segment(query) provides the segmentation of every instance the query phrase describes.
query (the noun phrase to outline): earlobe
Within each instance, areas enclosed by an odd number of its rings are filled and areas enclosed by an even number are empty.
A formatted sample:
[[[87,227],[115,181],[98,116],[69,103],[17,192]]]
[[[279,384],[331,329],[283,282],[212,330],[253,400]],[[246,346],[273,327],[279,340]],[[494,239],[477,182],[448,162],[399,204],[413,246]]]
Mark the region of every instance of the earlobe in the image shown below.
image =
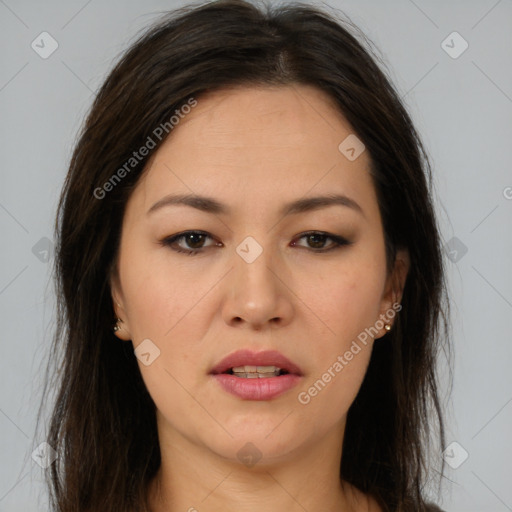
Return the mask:
[[[113,331],[116,337],[123,341],[130,341],[131,339],[130,333],[128,328],[123,320],[119,318],[117,318],[115,324],[113,328]]]
[[[381,301],[380,320],[384,323],[382,333],[376,336],[375,339],[379,338],[383,336],[392,329],[395,315],[402,309],[397,307],[401,302],[410,266],[410,259],[408,250],[404,248],[397,251],[393,270],[387,279],[384,293]]]
[[[115,335],[120,339],[124,341],[131,341],[131,335],[122,306],[117,301],[113,295],[114,304],[115,302],[114,309],[116,317],[115,318],[115,323],[112,328]]]
[[[127,322],[126,313],[122,305],[117,298],[117,283],[115,277],[111,276],[110,283],[111,292],[111,296],[113,301],[113,307],[115,316],[114,323],[112,330],[116,337],[124,341],[131,341],[131,334]]]

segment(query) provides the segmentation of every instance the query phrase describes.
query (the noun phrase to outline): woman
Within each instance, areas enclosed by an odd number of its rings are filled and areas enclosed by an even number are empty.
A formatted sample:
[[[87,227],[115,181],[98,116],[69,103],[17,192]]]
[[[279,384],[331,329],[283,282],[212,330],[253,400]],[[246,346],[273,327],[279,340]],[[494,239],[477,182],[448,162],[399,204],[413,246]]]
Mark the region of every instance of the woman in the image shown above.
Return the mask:
[[[225,0],[172,12],[131,47],[109,75],[96,98],[75,149],[61,197],[56,225],[58,246],[56,264],[59,311],[54,353],[63,355],[48,442],[59,454],[48,479],[52,511],[177,511],[276,510],[411,511],[439,510],[424,496],[431,436],[436,430],[444,447],[442,412],[437,390],[436,359],[447,333],[444,275],[439,233],[432,205],[429,160],[400,98],[348,23],[301,3],[262,10],[241,0]]]

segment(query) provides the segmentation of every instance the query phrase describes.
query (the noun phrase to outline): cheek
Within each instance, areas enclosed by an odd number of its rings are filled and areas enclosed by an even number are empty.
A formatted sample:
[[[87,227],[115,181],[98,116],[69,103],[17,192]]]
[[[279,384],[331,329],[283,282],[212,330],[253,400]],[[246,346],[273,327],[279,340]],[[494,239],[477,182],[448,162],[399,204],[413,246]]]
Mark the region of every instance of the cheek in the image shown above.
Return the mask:
[[[357,396],[366,372],[371,353],[371,346],[360,344],[360,349],[356,354],[352,353],[350,362],[345,356],[345,351],[329,359],[329,363],[324,366],[323,372],[313,376],[304,388],[299,391],[298,404],[301,421],[305,429],[313,431],[320,435],[327,431],[333,426],[337,424],[341,426],[344,422],[349,409]],[[337,357],[340,356],[342,363]]]
[[[325,279],[320,279],[314,275],[309,278],[306,292],[307,304],[316,317],[315,323],[320,326],[322,334],[325,334],[326,345],[331,349],[336,348],[341,349],[367,327],[371,326],[378,319],[384,280],[384,270],[381,264],[364,264],[360,261],[324,272]]]
[[[198,300],[200,296],[205,294],[208,289],[207,282],[197,283],[192,276],[188,276],[178,269],[172,267],[166,259],[159,256],[149,259],[147,255],[127,247],[125,266],[120,265],[120,274],[126,305],[127,314],[130,320],[130,329],[135,343],[144,338],[166,339],[175,326],[180,323]]]
[[[208,291],[207,283],[203,283],[199,290],[195,290],[175,272],[170,272],[163,266],[143,264],[139,265],[134,264],[124,270],[124,288],[134,349],[140,354],[143,340],[150,354],[150,364],[146,365],[139,357],[137,361],[143,381],[158,410],[167,418],[175,418],[177,411],[189,411],[195,407],[195,403],[187,391],[191,386],[192,371],[190,371],[200,359],[200,345],[190,342],[201,338],[197,316],[204,314],[202,302],[198,303],[199,298]],[[186,428],[187,422],[184,414],[176,422]],[[202,414],[198,407],[194,414]],[[151,340],[150,344],[144,340]]]
[[[337,269],[328,274],[321,286],[313,287],[315,278],[311,278],[309,289],[317,291],[309,295],[308,305],[322,321],[315,320],[315,325],[321,325],[321,331],[313,337],[314,349],[311,353],[316,370],[310,375],[301,390],[303,394],[298,402],[309,409],[308,419],[314,423],[314,428],[323,428],[316,418],[322,418],[327,424],[337,422],[343,413],[347,411],[357,394],[365,375],[371,355],[373,341],[366,330],[375,324],[379,317],[380,304],[385,268],[380,264],[362,264],[360,259],[352,265],[347,264],[343,270]]]
[[[133,247],[127,247],[125,265],[120,264],[120,274],[133,346],[138,353],[147,345],[151,354],[158,354],[155,358],[151,355],[151,363],[147,366],[139,359],[138,364],[147,388],[154,400],[164,407],[171,395],[179,402],[183,389],[180,384],[190,383],[191,377],[190,369],[201,360],[201,345],[194,340],[200,340],[204,334],[204,323],[200,320],[208,318],[209,301],[200,299],[206,296],[215,276],[197,282],[197,278],[170,265],[168,260],[157,255],[149,260],[147,256]],[[190,401],[190,397],[185,393],[181,399]],[[146,345],[140,345],[144,341]]]

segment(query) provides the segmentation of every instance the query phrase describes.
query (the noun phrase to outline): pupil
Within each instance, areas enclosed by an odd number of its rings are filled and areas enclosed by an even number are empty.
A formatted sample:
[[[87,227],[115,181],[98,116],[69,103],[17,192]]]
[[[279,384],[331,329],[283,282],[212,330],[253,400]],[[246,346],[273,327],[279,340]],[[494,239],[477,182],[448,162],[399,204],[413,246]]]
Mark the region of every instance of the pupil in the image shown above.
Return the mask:
[[[321,247],[319,248],[323,247],[325,240],[324,241],[325,235],[317,234],[312,234],[308,236],[308,238],[310,242],[313,240],[313,244],[316,248]],[[317,238],[319,238],[323,241],[318,242],[318,239],[315,243],[314,239]]]
[[[187,236],[187,244],[192,248],[201,248],[201,244],[199,243],[198,247],[194,245],[193,237],[204,237],[204,235],[195,233],[193,233],[188,235]]]

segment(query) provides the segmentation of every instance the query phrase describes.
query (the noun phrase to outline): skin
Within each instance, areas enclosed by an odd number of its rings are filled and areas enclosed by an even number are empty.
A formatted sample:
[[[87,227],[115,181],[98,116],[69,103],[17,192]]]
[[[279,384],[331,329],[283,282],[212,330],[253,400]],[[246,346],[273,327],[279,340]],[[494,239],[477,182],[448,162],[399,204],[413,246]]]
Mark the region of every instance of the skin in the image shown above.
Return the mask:
[[[110,281],[116,315],[122,320],[117,336],[137,346],[148,338],[161,352],[148,367],[137,360],[147,389],[156,404],[162,466],[149,491],[153,511],[320,511],[380,511],[375,501],[338,478],[346,416],[364,378],[374,341],[388,333],[383,327],[306,406],[298,401],[298,392],[308,390],[365,329],[371,326],[400,299],[409,266],[408,252],[399,250],[393,273],[386,273],[384,235],[375,191],[369,172],[370,160],[367,150],[351,162],[337,148],[353,130],[326,95],[312,86],[297,85],[277,87],[241,87],[212,92],[198,98],[198,105],[176,125],[164,144],[154,153],[125,210],[117,271]],[[304,374],[301,385],[269,401],[242,400],[224,391],[209,375],[211,368],[227,355],[241,348],[278,350],[301,368]],[[277,212],[287,201],[335,192],[347,195],[359,204],[365,214],[337,205],[283,217]],[[232,209],[231,215],[205,213],[189,206],[173,205],[145,214],[152,205],[170,193],[210,195]],[[205,230],[202,253],[189,257],[157,242],[185,230]],[[248,264],[235,249],[249,235],[264,249],[256,260]],[[302,234],[314,230],[345,237],[353,243],[322,253],[316,251],[336,245],[328,236],[313,242]],[[241,463],[236,453],[250,441],[263,456],[252,468]],[[173,245],[188,251],[201,246],[201,238],[191,242],[183,238]]]

